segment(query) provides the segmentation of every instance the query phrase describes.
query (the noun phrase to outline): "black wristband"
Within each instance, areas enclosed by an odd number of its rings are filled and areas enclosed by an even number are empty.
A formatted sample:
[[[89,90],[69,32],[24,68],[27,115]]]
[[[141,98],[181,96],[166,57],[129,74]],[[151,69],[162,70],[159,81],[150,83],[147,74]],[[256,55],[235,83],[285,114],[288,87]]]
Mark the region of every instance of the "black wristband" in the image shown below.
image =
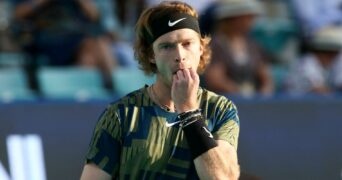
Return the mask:
[[[190,120],[194,121],[194,122],[184,127],[183,128],[184,134],[186,139],[188,143],[189,148],[192,155],[193,160],[205,152],[217,146],[217,144],[211,133],[207,128],[207,127],[204,122],[202,116],[198,117],[195,117]],[[198,118],[197,120],[194,118]]]
[[[201,115],[201,109],[196,109],[194,110],[188,111],[178,114],[178,119],[183,120],[191,116],[196,114]]]

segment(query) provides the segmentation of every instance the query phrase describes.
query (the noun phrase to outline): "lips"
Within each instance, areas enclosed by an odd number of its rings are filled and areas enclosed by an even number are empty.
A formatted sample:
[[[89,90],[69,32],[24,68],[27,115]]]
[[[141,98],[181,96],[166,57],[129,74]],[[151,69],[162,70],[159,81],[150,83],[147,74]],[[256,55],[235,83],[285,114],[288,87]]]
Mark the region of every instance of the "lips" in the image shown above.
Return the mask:
[[[180,69],[175,69],[177,70],[173,71],[173,75],[174,75],[180,70],[189,69],[190,70],[192,68],[178,68]]]

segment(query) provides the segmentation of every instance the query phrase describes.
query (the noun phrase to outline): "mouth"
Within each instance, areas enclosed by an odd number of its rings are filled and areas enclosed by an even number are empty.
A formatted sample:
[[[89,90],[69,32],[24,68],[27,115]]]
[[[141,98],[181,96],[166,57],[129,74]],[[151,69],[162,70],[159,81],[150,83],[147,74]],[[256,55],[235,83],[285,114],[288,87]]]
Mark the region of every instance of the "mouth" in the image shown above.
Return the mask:
[[[190,70],[192,68],[183,68],[181,69],[176,69],[175,72],[174,70],[172,74],[174,75],[177,74],[178,71],[186,69]]]

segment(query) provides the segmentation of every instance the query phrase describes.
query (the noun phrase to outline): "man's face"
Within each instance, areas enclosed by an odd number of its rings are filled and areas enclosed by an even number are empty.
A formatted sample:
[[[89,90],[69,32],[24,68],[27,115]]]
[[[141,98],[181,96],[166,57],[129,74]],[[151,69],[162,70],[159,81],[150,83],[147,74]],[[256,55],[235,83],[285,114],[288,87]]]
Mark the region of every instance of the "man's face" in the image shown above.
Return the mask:
[[[153,43],[154,59],[150,59],[152,63],[156,64],[157,68],[157,76],[159,80],[161,80],[168,85],[171,86],[172,82],[172,76],[179,70],[192,68],[197,70],[203,50],[200,43],[200,38],[198,33],[190,29],[181,29],[172,31],[161,36]]]

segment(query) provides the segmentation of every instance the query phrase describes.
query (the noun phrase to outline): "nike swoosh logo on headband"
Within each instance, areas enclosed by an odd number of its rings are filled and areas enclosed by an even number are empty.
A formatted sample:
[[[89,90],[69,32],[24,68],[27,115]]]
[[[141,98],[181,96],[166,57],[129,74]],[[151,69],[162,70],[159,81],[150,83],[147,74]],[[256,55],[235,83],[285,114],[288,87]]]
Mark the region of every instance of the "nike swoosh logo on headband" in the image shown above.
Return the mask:
[[[169,19],[168,26],[171,27],[175,25],[181,21],[187,18],[182,18],[177,20],[173,22],[172,23]]]

